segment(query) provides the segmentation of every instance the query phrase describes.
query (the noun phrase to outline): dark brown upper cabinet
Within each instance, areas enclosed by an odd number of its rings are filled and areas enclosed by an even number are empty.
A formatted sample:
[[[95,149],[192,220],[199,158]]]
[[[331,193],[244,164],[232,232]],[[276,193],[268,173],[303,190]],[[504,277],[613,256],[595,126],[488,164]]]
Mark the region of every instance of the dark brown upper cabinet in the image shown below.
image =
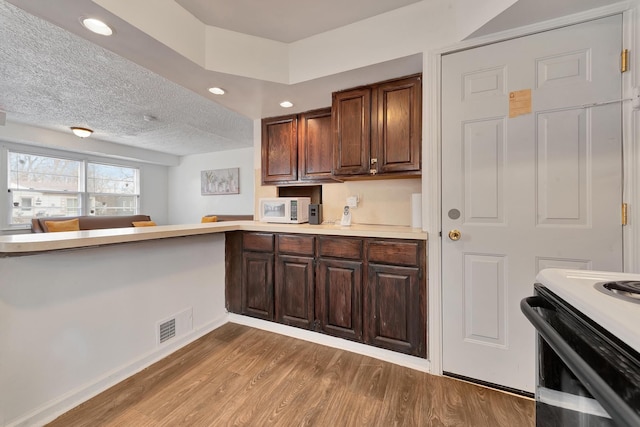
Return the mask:
[[[332,100],[332,110],[334,175],[341,179],[380,175],[385,176],[415,176],[421,174],[422,107],[422,96],[421,75],[415,75],[334,93]]]
[[[332,174],[332,145],[331,108],[326,108],[300,114],[298,121],[298,148],[299,170],[299,179],[302,181],[324,181],[331,180]]]
[[[261,151],[262,161],[262,184],[269,184],[296,181],[298,177],[297,123],[297,116],[284,116],[265,119],[262,120],[262,147]]]
[[[375,93],[374,106],[377,102],[377,120],[372,125],[372,145],[378,151],[371,156],[377,158],[377,173],[383,174],[399,172],[420,172],[421,168],[422,114],[421,101],[422,97],[421,76],[415,76],[409,78],[383,83],[377,86]]]
[[[334,175],[361,175],[369,173],[369,163],[371,151],[371,88],[361,88],[333,94],[332,104],[334,137],[333,147]]]
[[[291,184],[303,182],[324,182],[331,181],[332,167],[331,108],[326,108],[293,115],[262,119],[262,184]]]

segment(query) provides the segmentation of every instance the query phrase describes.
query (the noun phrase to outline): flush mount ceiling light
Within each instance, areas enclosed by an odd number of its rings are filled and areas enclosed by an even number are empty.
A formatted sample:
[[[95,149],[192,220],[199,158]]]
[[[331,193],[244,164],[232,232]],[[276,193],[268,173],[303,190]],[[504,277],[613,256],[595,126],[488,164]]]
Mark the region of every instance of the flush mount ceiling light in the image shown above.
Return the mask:
[[[113,35],[113,30],[105,23],[97,19],[93,18],[81,18],[81,22],[84,27],[93,32],[100,35],[109,36]]]
[[[212,87],[208,89],[212,94],[219,95],[223,95],[225,94],[225,90],[221,88],[217,87]]]
[[[289,101],[284,101],[280,103],[280,106],[284,108],[289,108],[293,107],[293,103],[292,103]]]
[[[71,127],[72,132],[77,136],[81,138],[86,138],[90,136],[93,132],[93,130],[87,128],[77,127]]]

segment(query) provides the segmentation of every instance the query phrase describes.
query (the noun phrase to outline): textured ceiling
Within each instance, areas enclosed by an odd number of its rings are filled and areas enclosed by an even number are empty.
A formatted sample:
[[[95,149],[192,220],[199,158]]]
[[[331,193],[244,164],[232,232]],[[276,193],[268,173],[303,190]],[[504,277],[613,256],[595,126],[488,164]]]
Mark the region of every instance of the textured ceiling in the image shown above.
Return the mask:
[[[422,0],[321,0],[272,0],[266,1],[244,0],[175,0],[183,7],[205,24],[234,31],[277,41],[288,43],[337,28],[417,2]]]
[[[253,125],[249,118],[231,111],[115,54],[29,14],[5,2],[0,0],[0,110],[7,111],[9,120],[67,131],[70,126],[83,126],[96,130],[95,138],[176,155],[185,155],[253,146]],[[146,121],[144,115],[154,116],[157,120]]]

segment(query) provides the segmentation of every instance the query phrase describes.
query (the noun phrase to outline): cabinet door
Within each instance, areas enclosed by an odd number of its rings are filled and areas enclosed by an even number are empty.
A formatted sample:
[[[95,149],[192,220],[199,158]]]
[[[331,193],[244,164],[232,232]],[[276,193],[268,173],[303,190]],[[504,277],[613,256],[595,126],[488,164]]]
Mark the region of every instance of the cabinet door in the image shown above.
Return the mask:
[[[284,255],[278,255],[276,263],[275,306],[276,320],[281,323],[302,328],[311,329],[314,318],[314,257],[308,257]]]
[[[330,180],[332,175],[333,155],[331,117],[331,108],[328,108],[304,113],[299,116],[298,130],[299,176],[300,180],[307,181],[315,181]]]
[[[365,343],[421,357],[426,357],[426,329],[424,292],[421,291],[421,281],[419,277],[419,268],[373,264],[369,264],[368,271],[368,277],[365,285],[364,318],[364,339]]]
[[[364,175],[369,174],[370,164],[371,120],[371,88],[362,88],[342,92],[334,93],[332,101],[333,147],[334,175]]]
[[[288,182],[297,180],[298,163],[297,162],[297,119],[295,115],[292,116],[285,116],[266,119],[262,120],[262,148],[261,152],[262,160],[262,184],[270,184]]]
[[[274,286],[273,278],[274,262],[274,257],[273,253],[250,252],[246,251],[243,254],[242,295],[242,313],[251,316],[269,320],[274,320],[274,304],[273,300]]]
[[[321,330],[331,335],[358,341],[362,341],[362,269],[363,263],[359,261],[351,261],[336,259],[320,259],[318,267],[318,278],[316,290],[316,299],[317,315]]]
[[[421,106],[422,98],[421,77],[416,76],[380,84],[374,94],[377,114],[373,118],[372,152],[371,157],[377,159],[377,172],[381,174],[412,171],[419,172],[421,168],[421,144],[422,132],[421,128],[422,116]]]

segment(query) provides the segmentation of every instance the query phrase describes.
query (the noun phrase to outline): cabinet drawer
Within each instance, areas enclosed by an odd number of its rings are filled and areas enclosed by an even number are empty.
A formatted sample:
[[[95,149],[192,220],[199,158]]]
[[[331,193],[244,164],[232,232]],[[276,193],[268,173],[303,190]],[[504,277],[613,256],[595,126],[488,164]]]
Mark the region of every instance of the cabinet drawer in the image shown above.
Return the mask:
[[[270,233],[243,233],[243,249],[246,250],[257,251],[272,252],[274,249],[274,234]]]
[[[323,236],[318,238],[318,251],[320,257],[328,257],[363,260],[363,240],[356,238],[349,238],[337,237]]]
[[[420,261],[419,257],[420,251],[420,242],[416,241],[382,241],[376,240],[368,243],[367,254],[367,260],[370,262],[386,264],[413,266],[420,266]]]
[[[315,252],[314,247],[315,240],[314,236],[302,235],[298,235],[278,234],[278,249],[279,253],[283,253],[313,256]]]

